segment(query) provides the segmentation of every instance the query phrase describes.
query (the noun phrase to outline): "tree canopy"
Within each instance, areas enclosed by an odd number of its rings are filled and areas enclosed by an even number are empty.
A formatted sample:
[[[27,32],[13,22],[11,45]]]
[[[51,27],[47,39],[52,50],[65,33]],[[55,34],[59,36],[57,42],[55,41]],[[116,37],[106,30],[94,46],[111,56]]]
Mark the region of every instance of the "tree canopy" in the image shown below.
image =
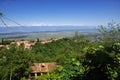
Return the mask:
[[[100,31],[100,35],[98,35],[98,41],[93,41],[83,37],[76,32],[76,36],[73,38],[64,38],[50,43],[42,44],[38,41],[35,45],[33,45],[31,49],[26,49],[25,50],[24,45],[19,46],[19,47],[15,45],[10,45],[9,49],[6,48],[0,49],[0,80],[27,80],[28,77],[31,70],[29,67],[30,62],[31,63],[38,62],[36,63],[47,62],[56,62],[58,66],[56,70],[55,71],[51,71],[49,75],[45,74],[42,75],[36,78],[35,80],[119,80],[120,78],[120,31],[120,25],[113,22],[112,22],[108,24],[108,27],[106,27],[100,26],[99,31]],[[4,75],[3,73],[4,71]]]

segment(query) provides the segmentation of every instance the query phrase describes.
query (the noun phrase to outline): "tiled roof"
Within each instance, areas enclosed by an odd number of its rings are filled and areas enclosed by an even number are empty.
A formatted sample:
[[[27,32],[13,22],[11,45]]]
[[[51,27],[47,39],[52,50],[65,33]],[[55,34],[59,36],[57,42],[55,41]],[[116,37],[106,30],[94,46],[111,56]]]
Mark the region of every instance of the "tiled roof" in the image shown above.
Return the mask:
[[[30,66],[31,70],[32,68],[32,73],[37,73],[48,72],[56,68],[56,63],[55,62],[51,62],[49,63],[32,63]]]

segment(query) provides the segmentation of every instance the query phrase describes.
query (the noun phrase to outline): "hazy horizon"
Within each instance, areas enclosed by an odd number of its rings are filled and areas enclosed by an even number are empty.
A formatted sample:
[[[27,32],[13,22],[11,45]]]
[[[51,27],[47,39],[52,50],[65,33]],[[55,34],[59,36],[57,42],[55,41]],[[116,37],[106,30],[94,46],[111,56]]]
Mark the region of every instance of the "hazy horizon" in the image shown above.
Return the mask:
[[[9,33],[13,32],[11,33],[18,32],[53,32],[66,31],[80,31],[84,30],[97,29],[97,27],[95,26],[88,26],[90,27],[82,26],[73,26],[75,27],[71,26],[31,26],[27,27],[0,27],[0,33]]]

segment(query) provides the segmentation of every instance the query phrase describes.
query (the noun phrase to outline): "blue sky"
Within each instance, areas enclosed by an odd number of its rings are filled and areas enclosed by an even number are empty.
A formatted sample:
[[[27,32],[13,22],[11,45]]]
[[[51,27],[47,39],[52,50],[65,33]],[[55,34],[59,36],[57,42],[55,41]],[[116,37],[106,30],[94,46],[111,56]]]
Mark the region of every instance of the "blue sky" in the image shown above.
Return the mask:
[[[91,26],[97,26],[101,24],[103,24],[104,25],[113,20],[117,22],[120,22],[120,0],[0,0],[0,11],[6,16],[23,25],[30,26],[30,25],[35,26],[42,26],[46,25],[50,26],[57,25],[66,25]],[[15,24],[7,20],[4,21],[10,25],[15,25]],[[2,24],[1,21],[0,24]]]

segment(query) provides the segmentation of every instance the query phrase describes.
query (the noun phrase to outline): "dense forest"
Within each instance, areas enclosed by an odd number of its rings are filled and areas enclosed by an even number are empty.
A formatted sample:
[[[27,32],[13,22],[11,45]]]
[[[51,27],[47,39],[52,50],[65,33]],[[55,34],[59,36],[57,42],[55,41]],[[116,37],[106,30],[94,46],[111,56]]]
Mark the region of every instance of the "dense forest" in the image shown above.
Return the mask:
[[[56,62],[58,66],[56,70],[50,72],[49,76],[45,74],[38,77],[34,80],[119,80],[120,78],[120,25],[114,22],[110,22],[112,23],[108,23],[108,26],[99,26],[98,30],[100,33],[100,34],[95,36],[93,41],[90,39],[81,34],[79,34],[76,32],[75,31],[75,36],[72,38],[65,38],[51,42],[51,43],[42,44],[39,42],[38,42],[30,49],[24,49],[24,45],[22,45],[18,47],[15,45],[10,45],[9,49],[6,48],[0,49],[0,80],[27,80],[28,77],[31,70],[29,67],[29,64],[35,62]]]

